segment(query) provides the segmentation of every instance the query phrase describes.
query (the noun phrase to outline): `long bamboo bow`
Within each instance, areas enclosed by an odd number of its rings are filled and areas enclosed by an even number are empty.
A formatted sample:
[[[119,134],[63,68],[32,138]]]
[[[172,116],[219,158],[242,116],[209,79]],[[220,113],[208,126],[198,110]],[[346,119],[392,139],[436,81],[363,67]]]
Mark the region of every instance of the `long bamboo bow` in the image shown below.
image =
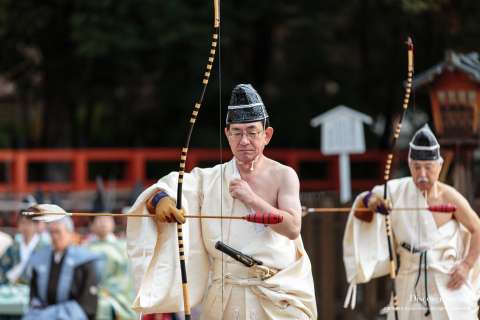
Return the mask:
[[[213,0],[214,6],[214,29],[212,37],[210,53],[202,82],[202,86],[201,93],[197,101],[194,105],[189,122],[189,125],[185,142],[181,152],[179,167],[177,189],[177,201],[176,205],[177,209],[182,209],[182,192],[183,180],[189,145],[195,122],[204,98],[215,58],[217,45],[219,40],[220,22],[220,0]],[[177,234],[182,282],[183,299],[185,320],[189,320],[191,316],[188,285],[185,261],[183,235],[183,231],[182,224],[177,223]]]
[[[394,137],[391,145],[391,149],[387,157],[384,174],[384,192],[383,196],[386,201],[388,192],[388,181],[390,180],[390,176],[396,143],[400,135],[402,124],[408,108],[412,86],[412,81],[414,69],[413,60],[413,43],[411,38],[409,37],[406,43],[408,50],[408,73],[403,102],[403,111],[394,131]],[[390,277],[392,281],[392,298],[395,320],[398,320],[398,299],[395,280],[396,276],[396,271],[395,254],[393,244],[393,236],[389,212],[385,216],[385,222],[387,237],[390,266]]]

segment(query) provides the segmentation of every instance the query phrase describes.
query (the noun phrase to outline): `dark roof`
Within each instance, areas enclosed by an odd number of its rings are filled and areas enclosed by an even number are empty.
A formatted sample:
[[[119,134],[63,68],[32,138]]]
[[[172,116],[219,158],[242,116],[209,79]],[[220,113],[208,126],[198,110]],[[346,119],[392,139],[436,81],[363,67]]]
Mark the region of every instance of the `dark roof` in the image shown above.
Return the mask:
[[[415,89],[431,82],[438,76],[444,72],[445,70],[449,71],[453,71],[457,70],[466,73],[473,80],[480,83],[480,68],[479,53],[473,52],[466,54],[456,53],[452,51],[447,51],[446,56],[444,61],[421,73],[414,77],[413,82],[413,88]]]

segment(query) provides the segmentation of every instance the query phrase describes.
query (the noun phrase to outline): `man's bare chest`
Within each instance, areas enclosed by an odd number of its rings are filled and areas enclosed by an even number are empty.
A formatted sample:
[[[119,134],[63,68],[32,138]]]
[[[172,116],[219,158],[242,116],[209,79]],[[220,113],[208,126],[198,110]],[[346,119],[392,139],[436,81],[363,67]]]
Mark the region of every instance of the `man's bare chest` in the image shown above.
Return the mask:
[[[276,207],[279,186],[273,178],[268,179],[265,177],[261,176],[259,177],[255,177],[255,179],[246,179],[246,180],[253,192],[272,205]]]
[[[453,214],[451,213],[440,213],[432,212],[432,215],[437,227],[439,227],[443,225],[449,221],[453,218]],[[441,194],[435,197],[431,196],[427,198],[427,202],[429,206],[440,205],[448,203],[449,201],[446,197]]]

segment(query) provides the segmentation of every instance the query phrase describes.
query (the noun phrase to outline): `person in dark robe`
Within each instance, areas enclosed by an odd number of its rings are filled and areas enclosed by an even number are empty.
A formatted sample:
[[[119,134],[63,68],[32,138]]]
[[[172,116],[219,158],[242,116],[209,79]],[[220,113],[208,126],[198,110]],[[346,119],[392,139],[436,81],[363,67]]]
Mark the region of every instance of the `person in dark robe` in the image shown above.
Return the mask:
[[[21,319],[29,304],[29,280],[25,275],[29,273],[26,268],[33,253],[43,248],[48,245],[39,235],[37,231],[37,220],[32,220],[32,216],[26,216],[19,213],[17,220],[17,228],[18,232],[15,236],[13,241],[3,255],[0,255],[0,320],[12,320]]]
[[[97,294],[98,290],[97,286],[99,281],[97,263],[99,257],[85,248],[74,245],[72,236],[74,231],[74,226],[70,217],[65,216],[50,223],[49,230],[52,241],[52,245],[34,254],[31,258],[30,307],[22,319],[31,320],[61,320],[65,319],[74,320],[95,319],[98,300]],[[42,204],[34,206],[33,210],[41,212],[51,212],[66,213],[63,209],[55,205]]]

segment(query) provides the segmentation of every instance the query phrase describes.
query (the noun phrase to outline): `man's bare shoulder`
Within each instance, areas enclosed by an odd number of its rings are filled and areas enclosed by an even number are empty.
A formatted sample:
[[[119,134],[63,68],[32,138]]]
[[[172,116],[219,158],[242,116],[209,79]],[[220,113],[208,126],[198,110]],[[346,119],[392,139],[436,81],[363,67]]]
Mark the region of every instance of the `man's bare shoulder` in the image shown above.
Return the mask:
[[[298,177],[296,171],[292,168],[279,162],[269,158],[266,158],[269,164],[269,168],[272,172],[273,173],[282,175]]]
[[[463,225],[471,232],[475,231],[475,226],[478,225],[479,220],[477,214],[473,209],[466,198],[457,190],[451,186],[441,183],[443,201],[456,205],[456,210],[452,213],[458,221]]]
[[[467,199],[457,190],[453,187],[444,183],[440,183],[440,189],[442,193],[442,198],[445,203],[450,203],[456,205],[458,210],[461,211],[467,210],[472,210],[470,204],[469,204]]]
[[[464,196],[453,187],[449,185],[442,182],[438,182],[439,184],[440,189],[444,198],[447,200],[451,201],[461,199],[465,199]]]

